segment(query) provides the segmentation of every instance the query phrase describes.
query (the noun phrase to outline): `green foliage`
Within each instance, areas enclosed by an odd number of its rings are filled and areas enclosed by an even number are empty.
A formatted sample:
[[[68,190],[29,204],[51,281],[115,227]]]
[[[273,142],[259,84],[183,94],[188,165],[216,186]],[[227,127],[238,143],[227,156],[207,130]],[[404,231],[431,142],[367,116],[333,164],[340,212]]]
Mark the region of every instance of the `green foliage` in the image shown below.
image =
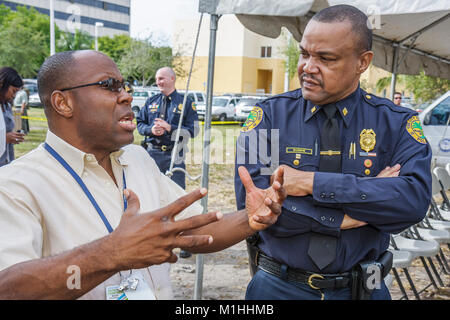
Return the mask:
[[[94,49],[94,39],[86,31],[76,30],[74,34],[67,32],[62,32],[60,38],[56,42],[57,52],[68,51],[79,50],[83,50]]]
[[[118,64],[118,66],[124,78],[131,80],[139,80],[144,86],[155,82],[155,74],[158,69],[164,66],[172,66],[173,59],[171,47],[157,47],[153,46],[150,40],[138,40],[132,39],[129,49],[121,58]]]
[[[132,40],[128,35],[114,35],[112,38],[107,36],[99,37],[98,40],[98,50],[106,54],[111,58],[118,64],[122,58],[128,51],[131,46]]]
[[[280,49],[286,58],[284,62],[285,69],[288,73],[289,79],[292,79],[297,73],[297,67],[300,53],[299,44],[289,33],[290,32],[283,29],[282,34],[286,41],[287,45],[281,48]]]
[[[417,102],[421,103],[433,100],[450,90],[450,80],[425,75],[424,71],[421,71],[420,75],[414,76],[406,76],[406,88],[412,92]]]
[[[8,10],[3,5],[0,9],[1,18],[0,41],[0,66],[10,66],[14,68],[20,73],[22,77],[34,77],[49,51],[49,36],[47,37],[46,32],[49,33],[49,19],[44,15],[39,14],[35,9],[27,9],[24,7],[18,7],[18,11]]]

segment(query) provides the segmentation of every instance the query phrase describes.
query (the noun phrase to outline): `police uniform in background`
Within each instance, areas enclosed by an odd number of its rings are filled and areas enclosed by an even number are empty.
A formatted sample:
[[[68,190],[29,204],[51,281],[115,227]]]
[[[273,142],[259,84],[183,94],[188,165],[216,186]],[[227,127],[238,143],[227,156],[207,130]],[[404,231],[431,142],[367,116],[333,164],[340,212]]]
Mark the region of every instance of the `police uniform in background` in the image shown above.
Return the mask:
[[[184,96],[175,90],[167,97],[161,93],[149,98],[137,117],[137,124],[138,132],[145,137],[143,145],[157,164],[161,172],[165,173],[170,168],[171,156],[175,141],[175,136],[181,114]],[[195,137],[198,133],[198,118],[194,103],[191,98],[187,98],[184,113],[180,136],[179,148],[187,143],[189,137]],[[151,133],[155,118],[160,118],[171,124],[171,132],[165,132],[162,136],[156,136]],[[174,163],[174,168],[177,167],[185,168],[184,158],[187,148],[181,148]],[[185,174],[180,171],[176,171],[171,178],[174,181],[185,190]]]
[[[300,197],[288,196],[283,205],[283,211],[274,225],[259,233],[257,262],[258,269],[247,289],[247,299],[309,299],[314,296],[320,299],[350,299],[357,289],[354,269],[362,262],[379,262],[389,245],[390,234],[397,233],[422,220],[429,205],[431,190],[431,178],[430,171],[431,149],[424,136],[416,111],[396,106],[389,100],[368,94],[358,87],[352,94],[333,104],[336,111],[335,118],[339,126],[337,135],[340,139],[340,149],[329,150],[321,148],[321,129],[327,117],[323,109],[329,106],[318,106],[303,98],[301,89],[285,93],[265,100],[256,105],[242,128],[237,143],[237,167],[243,165],[248,169],[256,186],[263,189],[269,186],[270,175],[261,175],[261,170],[272,165],[271,147],[272,137],[279,129],[279,151],[279,165],[286,165],[298,170],[315,172],[312,195]],[[340,161],[340,172],[319,172],[321,158],[336,156]],[[369,224],[362,227],[344,230],[339,229],[345,214]],[[401,165],[400,176],[395,178],[376,178],[377,174],[387,166],[393,166],[397,163]],[[235,189],[238,209],[244,209],[246,192],[236,172]],[[383,282],[380,289],[368,290],[371,299],[390,299],[388,291]],[[313,244],[322,241],[326,248],[320,254],[321,261],[313,257]],[[304,290],[306,296],[291,296],[295,286]],[[259,285],[261,276],[271,286],[264,287]],[[266,144],[258,140],[266,137],[268,142],[266,150],[259,149]],[[245,155],[245,163],[239,163],[239,154]],[[332,241],[312,239],[318,236]],[[268,154],[269,162],[263,158]],[[391,266],[386,266],[387,273]]]

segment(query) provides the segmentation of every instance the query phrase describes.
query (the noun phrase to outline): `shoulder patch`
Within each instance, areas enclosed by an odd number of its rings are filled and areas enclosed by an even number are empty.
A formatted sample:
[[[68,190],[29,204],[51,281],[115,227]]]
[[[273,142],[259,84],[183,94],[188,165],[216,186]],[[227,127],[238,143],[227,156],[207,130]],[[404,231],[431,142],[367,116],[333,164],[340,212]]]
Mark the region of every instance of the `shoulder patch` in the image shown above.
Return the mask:
[[[241,129],[241,132],[247,132],[252,130],[257,127],[262,120],[263,118],[263,111],[261,107],[259,107],[255,106],[251,111],[247,119],[243,125]]]
[[[419,119],[417,116],[413,116],[407,121],[406,128],[407,132],[417,141],[422,144],[426,144],[427,142],[426,138],[425,138],[421,124]]]

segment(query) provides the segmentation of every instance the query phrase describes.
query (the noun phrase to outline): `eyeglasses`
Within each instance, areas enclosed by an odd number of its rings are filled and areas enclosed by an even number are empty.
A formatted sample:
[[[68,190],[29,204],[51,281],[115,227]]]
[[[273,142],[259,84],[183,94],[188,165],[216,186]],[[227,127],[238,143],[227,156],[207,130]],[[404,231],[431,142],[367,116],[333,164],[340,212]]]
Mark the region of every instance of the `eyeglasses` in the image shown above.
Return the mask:
[[[399,99],[403,99],[400,97],[394,97],[395,100]]]
[[[86,84],[78,86],[67,88],[62,89],[59,91],[65,91],[79,88],[98,85],[105,89],[109,90],[113,92],[121,92],[124,88],[126,92],[131,94],[134,90],[130,83],[126,82],[120,81],[114,78],[108,78],[108,79],[93,83]]]

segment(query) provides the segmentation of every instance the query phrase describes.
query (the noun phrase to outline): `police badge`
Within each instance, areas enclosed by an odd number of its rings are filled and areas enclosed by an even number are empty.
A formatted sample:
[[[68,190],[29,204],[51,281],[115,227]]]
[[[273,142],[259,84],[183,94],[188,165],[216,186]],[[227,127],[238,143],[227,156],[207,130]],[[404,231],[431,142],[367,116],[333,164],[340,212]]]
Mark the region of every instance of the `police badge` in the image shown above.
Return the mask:
[[[373,129],[363,129],[360,134],[360,145],[361,149],[367,152],[368,152],[374,149],[376,142],[376,135]]]

